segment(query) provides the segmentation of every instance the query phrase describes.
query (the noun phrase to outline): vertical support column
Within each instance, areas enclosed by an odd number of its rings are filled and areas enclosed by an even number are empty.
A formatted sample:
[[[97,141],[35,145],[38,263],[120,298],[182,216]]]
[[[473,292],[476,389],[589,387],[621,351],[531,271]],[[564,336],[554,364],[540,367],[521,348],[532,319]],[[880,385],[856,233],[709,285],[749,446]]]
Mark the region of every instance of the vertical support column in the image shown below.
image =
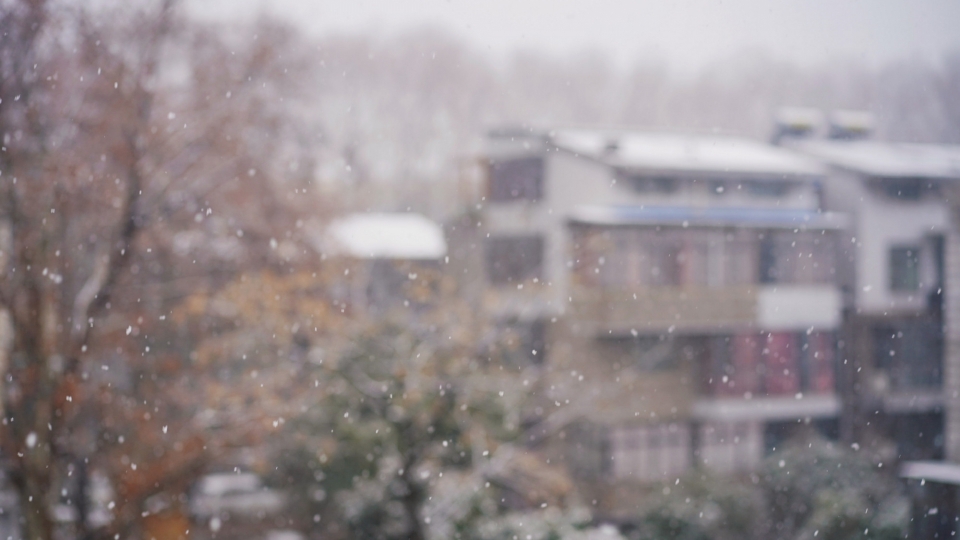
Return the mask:
[[[690,437],[690,449],[689,447],[690,468],[700,468],[703,464],[703,457],[702,452],[704,441],[703,442],[701,430],[702,422],[695,420],[691,420],[689,423]]]
[[[944,330],[945,334],[943,391],[945,402],[945,453],[948,461],[960,462],[960,189],[954,189],[948,195],[952,202],[950,228],[947,233],[945,241],[944,304]]]

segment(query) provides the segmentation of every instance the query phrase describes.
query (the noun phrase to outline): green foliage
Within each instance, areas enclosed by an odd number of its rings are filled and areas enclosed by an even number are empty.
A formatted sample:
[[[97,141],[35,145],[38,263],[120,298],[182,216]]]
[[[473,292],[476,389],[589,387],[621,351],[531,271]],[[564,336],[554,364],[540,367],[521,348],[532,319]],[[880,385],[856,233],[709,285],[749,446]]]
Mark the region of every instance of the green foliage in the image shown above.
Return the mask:
[[[758,491],[753,486],[728,478],[719,478],[700,471],[694,471],[677,481],[665,484],[658,492],[650,497],[651,501],[643,512],[636,529],[629,536],[634,539],[651,540],[666,538],[680,540],[719,540],[749,538],[756,536],[762,504]]]
[[[438,526],[437,517],[462,521],[483,514],[469,510],[476,500],[472,493],[444,496],[464,508],[444,508],[437,512],[425,510],[443,477],[462,471],[469,473],[498,446],[511,438],[516,428],[509,420],[508,408],[518,396],[516,378],[475,359],[471,334],[457,327],[424,324],[420,321],[408,321],[402,324],[380,324],[363,331],[336,357],[314,366],[318,392],[315,401],[297,417],[287,422],[279,444],[278,481],[296,492],[297,513],[306,524],[326,515],[345,525],[350,537],[378,539],[422,538]],[[478,476],[470,477],[476,485]]]
[[[865,455],[832,442],[818,439],[800,441],[769,457],[762,466],[761,483],[768,503],[771,532],[782,538],[841,540],[857,538],[891,539],[902,538],[907,524],[909,509],[907,500],[898,488],[897,480],[884,472],[881,463],[875,463]]]
[[[628,537],[637,540],[719,540],[777,538],[799,540],[835,540],[870,539],[881,540],[903,538],[909,519],[909,504],[895,479],[866,455],[819,438],[802,438],[766,458],[757,474],[747,477],[713,476],[702,471],[694,471],[676,482],[663,485],[660,490],[652,493]]]
[[[404,496],[408,495],[408,491],[402,482],[386,475],[373,479],[363,479],[358,481],[349,489],[341,491],[337,498],[337,508],[339,516],[343,519],[349,530],[351,538],[385,540],[399,540],[409,538],[413,525],[402,500]]]
[[[480,522],[463,538],[469,540],[511,540],[515,539],[544,540],[622,540],[622,536],[611,526],[595,527],[591,525],[591,514],[583,509],[575,509],[571,511],[562,511],[556,508],[549,508],[538,512],[513,513]]]

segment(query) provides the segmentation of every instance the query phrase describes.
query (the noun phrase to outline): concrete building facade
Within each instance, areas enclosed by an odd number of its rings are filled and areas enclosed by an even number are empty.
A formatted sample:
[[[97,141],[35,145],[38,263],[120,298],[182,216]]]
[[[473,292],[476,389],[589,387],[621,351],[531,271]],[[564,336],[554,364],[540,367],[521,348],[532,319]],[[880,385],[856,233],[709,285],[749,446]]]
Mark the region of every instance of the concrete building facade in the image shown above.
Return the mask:
[[[944,430],[945,320],[944,298],[948,293],[948,244],[953,233],[948,195],[951,185],[960,180],[960,147],[890,143],[871,140],[867,129],[848,130],[834,117],[828,137],[802,136],[782,139],[781,144],[821,162],[830,169],[824,182],[825,207],[851,216],[851,226],[845,231],[838,257],[845,312],[844,333],[844,438],[862,443],[876,437],[894,442],[897,460],[944,458],[948,447]]]
[[[835,254],[847,218],[821,209],[824,168],[811,159],[762,143],[732,137],[594,130],[519,130],[492,131],[489,138],[487,195],[478,216],[485,273],[481,297],[484,308],[494,316],[526,330],[531,362],[545,366],[536,410],[530,412],[531,435],[581,479],[609,484],[671,480],[695,465],[728,472],[749,471],[797,426],[814,425],[834,435],[841,404],[836,392],[837,335],[841,325],[843,303]]]

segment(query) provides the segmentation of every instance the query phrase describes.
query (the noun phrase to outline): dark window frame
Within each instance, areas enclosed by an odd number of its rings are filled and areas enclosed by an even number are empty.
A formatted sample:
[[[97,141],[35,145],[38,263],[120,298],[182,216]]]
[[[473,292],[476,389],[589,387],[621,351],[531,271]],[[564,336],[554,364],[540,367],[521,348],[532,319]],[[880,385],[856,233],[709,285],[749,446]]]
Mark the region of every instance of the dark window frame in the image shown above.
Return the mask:
[[[646,175],[638,174],[620,173],[619,175],[630,187],[633,191],[643,194],[660,194],[667,195],[675,193],[680,189],[681,180],[675,177],[658,175]]]
[[[922,199],[927,190],[923,179],[917,178],[896,178],[894,179],[885,179],[881,181],[881,187],[885,195],[889,198],[897,200],[912,201],[916,201]]]
[[[757,258],[758,269],[757,280],[759,284],[776,284],[781,282],[782,278],[779,266],[782,258],[779,251],[775,236],[772,232],[766,232],[758,239]]]
[[[876,368],[885,372],[889,378],[890,387],[896,391],[907,391],[926,388],[941,388],[943,383],[944,355],[944,341],[941,321],[937,319],[916,319],[888,323],[876,326],[872,330],[873,359]]]
[[[508,285],[534,279],[542,280],[545,251],[545,242],[542,235],[518,235],[493,237],[488,238],[485,243],[485,264],[488,281],[494,285]]]

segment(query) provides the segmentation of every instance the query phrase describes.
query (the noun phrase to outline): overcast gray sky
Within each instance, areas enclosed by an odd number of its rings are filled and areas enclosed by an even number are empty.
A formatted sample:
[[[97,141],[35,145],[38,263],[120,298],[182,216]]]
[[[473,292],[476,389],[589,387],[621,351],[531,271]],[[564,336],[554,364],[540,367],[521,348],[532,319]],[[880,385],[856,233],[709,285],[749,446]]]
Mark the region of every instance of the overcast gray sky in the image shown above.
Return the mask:
[[[715,59],[744,50],[762,51],[776,57],[806,65],[840,57],[859,59],[871,65],[897,59],[937,60],[947,50],[960,50],[960,0],[501,0],[190,0],[191,9],[205,18],[251,17],[265,11],[290,19],[315,36],[333,32],[373,32],[392,34],[427,25],[438,26],[497,57],[519,48],[532,48],[554,53],[591,48],[608,53],[620,64],[637,58],[657,58],[683,70],[697,69]]]

